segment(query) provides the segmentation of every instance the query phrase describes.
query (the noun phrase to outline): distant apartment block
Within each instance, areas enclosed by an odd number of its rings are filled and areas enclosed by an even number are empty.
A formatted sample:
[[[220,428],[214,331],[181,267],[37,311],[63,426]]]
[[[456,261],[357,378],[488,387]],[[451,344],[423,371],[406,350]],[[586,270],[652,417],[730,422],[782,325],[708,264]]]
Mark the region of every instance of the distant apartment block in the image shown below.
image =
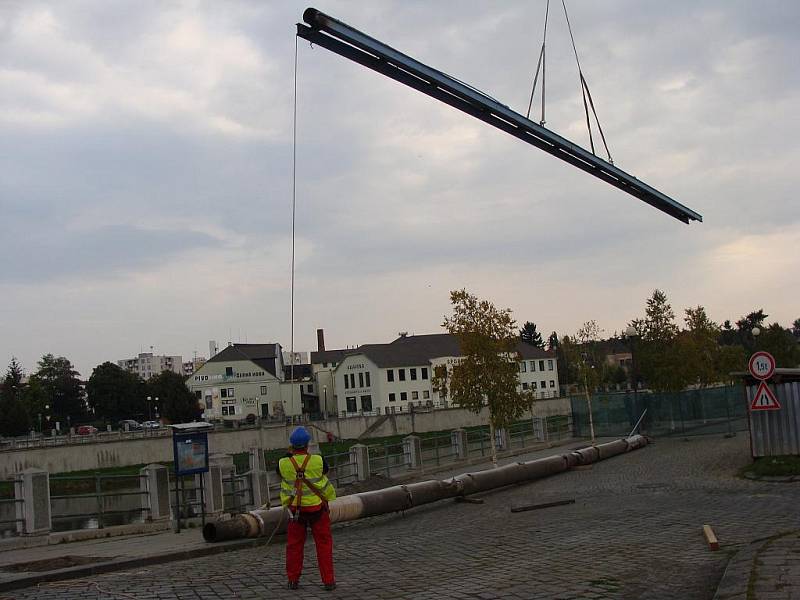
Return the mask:
[[[201,367],[208,360],[204,357],[197,357],[190,361],[184,362],[182,366],[182,374],[185,376],[190,376]]]
[[[183,362],[181,356],[154,355],[153,353],[140,353],[138,357],[127,359],[118,360],[117,365],[125,370],[139,375],[142,379],[146,380],[165,371],[170,371],[182,375],[183,373]]]

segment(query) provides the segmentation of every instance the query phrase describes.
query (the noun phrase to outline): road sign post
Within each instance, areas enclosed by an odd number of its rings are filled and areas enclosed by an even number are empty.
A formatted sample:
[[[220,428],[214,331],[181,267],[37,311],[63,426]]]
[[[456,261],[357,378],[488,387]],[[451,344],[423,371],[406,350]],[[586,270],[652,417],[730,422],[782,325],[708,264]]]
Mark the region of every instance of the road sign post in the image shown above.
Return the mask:
[[[776,363],[774,358],[770,353],[763,351],[758,351],[751,356],[748,363],[748,367],[749,371],[754,378],[764,381],[772,377],[776,367]]]
[[[748,368],[751,375],[760,382],[756,392],[750,404],[750,411],[773,410],[779,410],[781,406],[776,396],[769,387],[766,382],[775,373],[776,363],[774,358],[770,353],[763,351],[758,351],[751,356],[748,363]]]

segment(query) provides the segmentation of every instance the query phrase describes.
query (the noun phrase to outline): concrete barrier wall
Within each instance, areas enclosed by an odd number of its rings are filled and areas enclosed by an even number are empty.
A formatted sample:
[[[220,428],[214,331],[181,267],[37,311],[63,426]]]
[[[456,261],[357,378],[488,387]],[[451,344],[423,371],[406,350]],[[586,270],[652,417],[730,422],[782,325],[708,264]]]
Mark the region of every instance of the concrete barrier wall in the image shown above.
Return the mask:
[[[0,480],[28,468],[40,468],[52,473],[59,473],[172,461],[172,437],[150,437],[40,448],[7,450],[0,452]],[[311,423],[309,428],[317,441],[326,441],[328,431],[343,439],[354,439],[380,421],[369,437],[384,437],[394,435],[407,435],[413,432],[437,431],[484,425],[488,422],[488,411],[477,414],[457,408],[427,412],[325,420]],[[235,454],[248,451],[252,446],[270,449],[287,447],[288,436],[294,426],[266,425],[260,428],[220,430],[209,433],[209,449],[211,453]],[[569,413],[569,401],[565,398],[537,401],[533,411],[536,416]]]

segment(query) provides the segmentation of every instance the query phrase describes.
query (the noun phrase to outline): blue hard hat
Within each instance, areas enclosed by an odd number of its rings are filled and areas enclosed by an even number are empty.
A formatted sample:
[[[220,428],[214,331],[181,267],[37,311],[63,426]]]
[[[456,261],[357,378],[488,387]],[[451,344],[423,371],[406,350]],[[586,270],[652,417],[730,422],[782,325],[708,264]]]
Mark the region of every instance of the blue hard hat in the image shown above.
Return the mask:
[[[289,438],[290,443],[293,447],[298,448],[302,448],[307,447],[311,439],[311,436],[307,429],[301,426],[294,429],[291,434]]]

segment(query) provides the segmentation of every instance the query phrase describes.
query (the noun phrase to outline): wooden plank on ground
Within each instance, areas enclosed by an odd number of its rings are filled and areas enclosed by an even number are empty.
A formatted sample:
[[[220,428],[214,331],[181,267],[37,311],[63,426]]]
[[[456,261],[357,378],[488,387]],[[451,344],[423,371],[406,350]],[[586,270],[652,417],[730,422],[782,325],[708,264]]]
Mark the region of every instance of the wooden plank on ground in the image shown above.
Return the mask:
[[[521,512],[546,508],[565,505],[571,504],[575,504],[575,499],[570,499],[568,500],[564,500],[546,503],[527,505],[516,507],[511,507],[511,512]]]
[[[717,538],[713,530],[710,525],[706,524],[703,527],[703,533],[708,545],[710,550],[714,551],[719,550],[719,543]]]

